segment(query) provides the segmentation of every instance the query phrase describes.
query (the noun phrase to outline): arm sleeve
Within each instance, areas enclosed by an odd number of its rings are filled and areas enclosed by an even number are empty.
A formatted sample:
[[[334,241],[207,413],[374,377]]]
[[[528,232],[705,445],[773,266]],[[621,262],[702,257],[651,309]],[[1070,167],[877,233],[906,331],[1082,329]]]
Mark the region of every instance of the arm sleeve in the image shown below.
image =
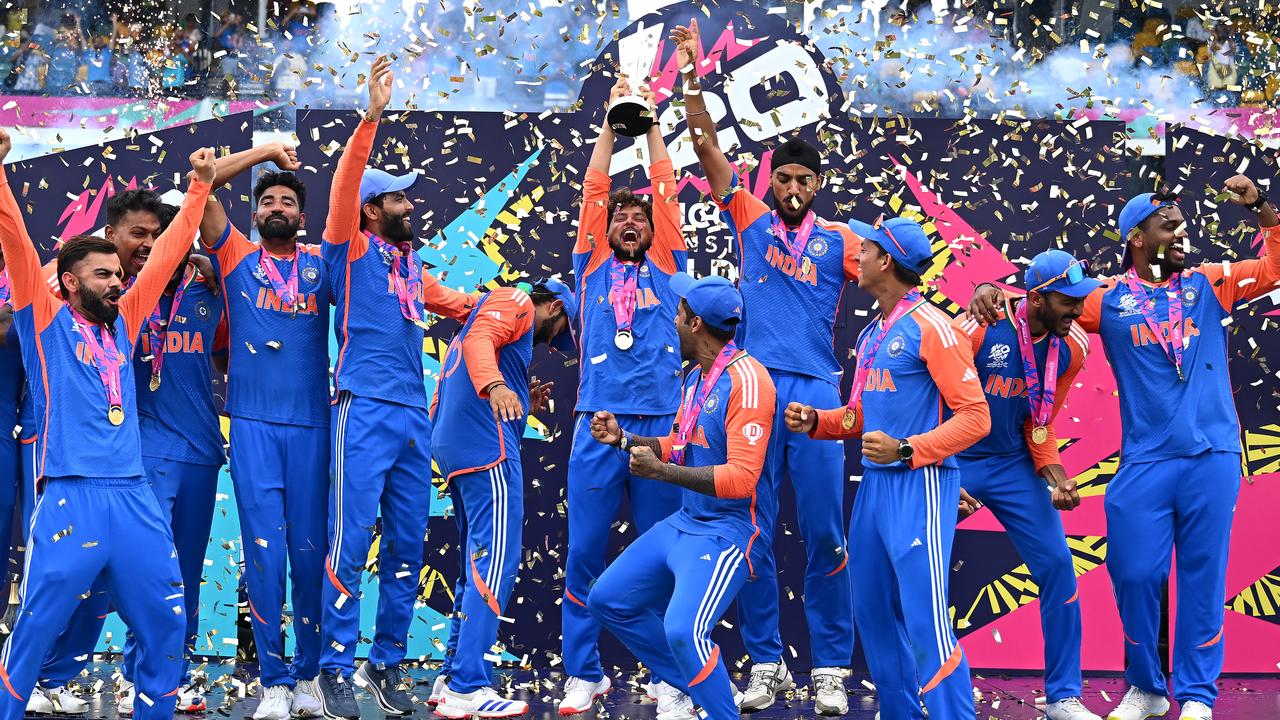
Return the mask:
[[[133,287],[120,299],[120,315],[124,319],[127,337],[134,339],[138,337],[143,323],[158,303],[169,280],[193,244],[211,188],[209,184],[196,180],[192,180],[179,212],[172,222],[156,241],[148,261],[137,277]]]
[[[857,281],[860,275],[859,262],[858,258],[863,240],[850,229],[845,226],[840,228],[840,232],[844,239],[844,268],[846,280]]]
[[[15,312],[31,306],[35,317],[37,331],[47,327],[57,310],[59,303],[50,293],[43,276],[38,251],[27,231],[21,209],[16,200],[4,169],[0,165],[0,243],[11,280],[11,301]]]
[[[921,322],[921,354],[943,400],[952,411],[952,416],[930,431],[908,438],[914,452],[911,465],[915,468],[933,465],[969,447],[987,435],[990,430],[990,414],[976,371],[970,344],[964,342],[955,325],[939,313],[938,326],[932,318]]]
[[[681,402],[681,406],[678,410],[670,432],[665,436],[659,438],[660,454],[660,459],[664,462],[670,462],[672,449],[676,440],[679,424],[683,414],[683,402]],[[683,389],[681,397],[683,398]]]
[[[860,404],[857,409],[854,427],[847,429],[843,428],[843,420],[846,410],[846,406],[830,409],[817,409],[818,423],[809,434],[812,438],[822,440],[835,440],[850,439],[860,437],[863,431],[863,415]]]
[[[358,243],[364,239],[359,231],[361,207],[360,198],[360,184],[371,153],[378,126],[377,122],[366,122],[362,118],[350,139],[337,165],[330,193],[329,208],[323,238],[325,244],[339,245],[354,241]],[[353,259],[363,254],[354,247],[348,251]]]
[[[444,285],[424,267],[422,273],[423,292],[425,308],[432,313],[465,322],[475,305],[477,297],[448,288]]]
[[[716,205],[721,212],[727,214],[732,221],[735,229],[739,234],[762,216],[770,212],[766,204],[746,190],[739,175],[735,170],[730,186],[730,192],[723,198],[717,197],[713,198]]]
[[[1261,258],[1230,263],[1207,263],[1200,266],[1197,270],[1204,274],[1222,306],[1229,312],[1239,302],[1256,298],[1274,291],[1280,281],[1280,225],[1260,230],[1264,247],[1264,254]]]
[[[680,269],[674,253],[687,252],[687,245],[681,229],[681,218],[680,205],[677,193],[678,188],[671,160],[665,159],[651,165],[649,175],[653,189],[653,215],[654,235],[653,244],[656,251],[652,256],[656,265],[664,272],[673,274]]]
[[[1075,322],[1087,332],[1099,332],[1102,303],[1105,293],[1111,289],[1112,285],[1110,281],[1104,280],[1104,284],[1086,296],[1082,314]]]
[[[1069,391],[1077,375],[1081,369],[1088,350],[1088,336],[1079,328],[1073,328],[1071,334],[1064,340],[1069,346],[1071,353],[1069,364],[1059,375],[1056,385],[1054,403],[1051,413],[1051,420],[1047,426],[1048,436],[1044,443],[1036,444],[1032,437],[1034,422],[1029,418],[1023,426],[1024,437],[1037,471],[1049,465],[1061,464],[1055,427],[1053,420],[1065,404]]]
[[[219,322],[215,331],[212,350],[213,356],[226,356],[229,351],[229,330],[226,316],[224,315]]]
[[[259,248],[229,222],[225,228],[221,237],[212,245],[208,244],[208,239],[202,237],[202,242],[207,250],[212,252],[216,272],[224,278],[232,272],[243,259]]]
[[[605,173],[593,168],[588,168],[583,184],[583,193],[579,216],[577,240],[573,251],[575,255],[588,254],[585,274],[598,267],[608,255],[610,251],[607,234],[609,212],[608,199],[611,187],[611,179]]]
[[[522,291],[512,288],[499,288],[491,293],[471,325],[462,343],[463,358],[477,395],[482,398],[488,398],[486,388],[493,383],[505,381],[497,364],[497,353],[500,348],[516,340],[533,327],[533,301]]]
[[[731,367],[733,386],[725,419],[726,428],[727,461],[713,468],[716,497],[738,499],[751,497],[762,471],[766,450],[769,444],[775,409],[775,388],[763,367],[747,358]]]

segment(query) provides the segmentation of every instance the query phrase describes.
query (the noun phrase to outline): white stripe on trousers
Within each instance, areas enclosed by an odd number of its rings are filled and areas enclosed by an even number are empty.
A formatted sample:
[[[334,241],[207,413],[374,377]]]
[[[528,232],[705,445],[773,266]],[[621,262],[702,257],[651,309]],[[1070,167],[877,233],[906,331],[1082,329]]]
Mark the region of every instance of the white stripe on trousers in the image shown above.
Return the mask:
[[[345,392],[340,396],[338,418],[335,439],[334,486],[334,516],[333,520],[334,534],[333,546],[330,552],[331,560],[331,569],[335,577],[342,581],[338,571],[341,564],[341,551],[344,527],[343,518],[343,496],[345,468],[345,435],[352,396],[351,392]]]
[[[716,621],[714,610],[722,599],[730,582],[741,562],[743,557],[736,547],[729,547],[719,555],[707,588],[696,612],[693,626],[694,634],[694,647],[700,662],[704,665],[709,659],[713,646],[709,637],[710,626]]]
[[[502,462],[490,470],[491,491],[493,500],[492,534],[489,555],[489,566],[486,573],[486,583],[496,602],[498,598],[499,586],[507,539],[506,525],[507,515],[507,489],[505,483],[505,470]],[[469,527],[472,519],[468,518]]]
[[[19,609],[24,608],[27,594],[28,581],[31,575],[31,567],[32,559],[35,553],[36,537],[34,530],[38,516],[43,505],[44,495],[42,494],[36,500],[27,534],[28,538],[26,545],[23,571],[19,589]],[[6,667],[10,665],[11,640],[25,612],[18,612],[0,655],[0,663]],[[63,628],[59,628],[55,631],[60,633]],[[32,443],[33,447],[38,443]]]

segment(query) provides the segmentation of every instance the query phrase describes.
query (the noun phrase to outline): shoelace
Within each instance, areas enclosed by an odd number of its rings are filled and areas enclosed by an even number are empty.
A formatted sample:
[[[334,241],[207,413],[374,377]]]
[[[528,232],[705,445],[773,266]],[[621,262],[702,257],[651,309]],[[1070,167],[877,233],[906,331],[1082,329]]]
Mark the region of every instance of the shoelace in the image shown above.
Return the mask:
[[[570,677],[566,683],[565,691],[566,695],[570,694],[577,691],[586,685],[586,681],[577,677]]]
[[[340,700],[350,700],[354,703],[354,691],[351,683],[347,682],[342,675],[335,675],[333,682],[336,697]]]
[[[1137,688],[1131,688],[1126,693],[1122,700],[1118,709],[1127,707],[1132,708],[1140,708],[1144,706],[1144,701]]]
[[[829,691],[831,692],[844,693],[845,689],[840,677],[834,675],[822,674],[812,676],[813,683],[817,692]]]
[[[776,674],[776,669],[761,668],[753,670],[749,684],[748,690],[761,687],[771,693],[775,692],[776,688],[780,683],[780,679]]]

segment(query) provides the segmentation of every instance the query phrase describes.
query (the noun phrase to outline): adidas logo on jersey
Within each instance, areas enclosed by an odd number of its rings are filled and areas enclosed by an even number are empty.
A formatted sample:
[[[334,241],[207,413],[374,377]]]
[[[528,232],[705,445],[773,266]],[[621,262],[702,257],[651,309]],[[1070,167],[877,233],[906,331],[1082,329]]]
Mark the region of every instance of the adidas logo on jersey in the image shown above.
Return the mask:
[[[917,547],[922,545],[921,539],[917,538],[915,539],[914,539],[910,547]]]
[[[702,560],[709,561],[711,560],[711,556],[709,554],[705,554],[699,558]]]
[[[977,379],[977,375],[975,371],[971,368],[967,368],[962,378],[962,382],[967,382],[971,380]]]

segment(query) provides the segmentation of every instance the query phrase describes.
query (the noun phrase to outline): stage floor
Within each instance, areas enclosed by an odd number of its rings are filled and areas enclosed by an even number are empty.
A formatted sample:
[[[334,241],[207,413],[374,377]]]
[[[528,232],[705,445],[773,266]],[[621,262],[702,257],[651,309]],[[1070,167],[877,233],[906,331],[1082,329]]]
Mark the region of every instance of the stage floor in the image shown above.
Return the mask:
[[[975,688],[983,693],[976,712],[978,720],[1020,720],[1044,717],[1035,704],[1044,696],[1039,678],[975,675]],[[1280,720],[1280,678],[1226,678],[1219,682],[1221,694],[1215,709],[1215,720]],[[208,696],[210,720],[250,718],[259,700],[255,697],[244,698],[244,681],[231,674],[227,665],[205,667],[215,688]],[[558,717],[555,704],[560,677],[518,671],[500,673],[501,681],[515,686],[518,696],[531,704],[530,718],[551,720]],[[644,720],[655,717],[655,707],[631,691],[633,687],[617,687],[594,712],[581,716]],[[114,666],[96,662],[90,675],[81,679],[82,687],[101,687],[102,691],[92,696],[91,710],[83,719],[116,718],[115,703],[109,690]],[[799,689],[788,700],[749,717],[759,720],[787,720],[816,717],[808,700],[808,677],[796,676]],[[1085,703],[1103,718],[1124,692],[1123,680],[1113,677],[1086,678]],[[851,691],[849,720],[873,720],[878,706],[873,693],[863,684],[866,676],[855,676],[846,682]],[[418,683],[414,695],[424,703],[436,670],[426,669],[412,672]],[[356,691],[364,719],[384,717],[375,704],[363,691]],[[422,718],[435,717],[425,705],[416,714]],[[1177,719],[1176,704],[1167,717]],[[615,683],[634,679],[618,676]]]

